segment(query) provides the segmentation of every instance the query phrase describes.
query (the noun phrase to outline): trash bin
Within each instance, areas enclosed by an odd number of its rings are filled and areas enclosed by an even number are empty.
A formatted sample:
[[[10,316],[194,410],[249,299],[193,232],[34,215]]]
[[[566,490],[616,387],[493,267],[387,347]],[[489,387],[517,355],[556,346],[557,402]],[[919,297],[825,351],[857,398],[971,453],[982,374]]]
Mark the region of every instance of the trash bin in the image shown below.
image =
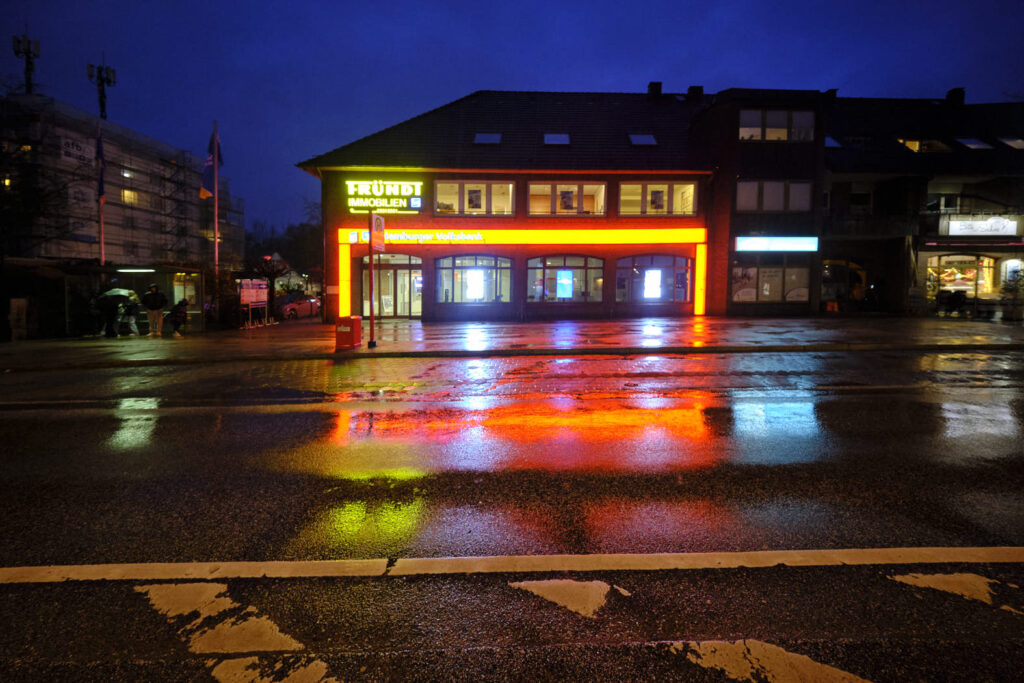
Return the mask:
[[[336,325],[336,351],[352,350],[361,346],[361,316],[348,316],[346,317],[338,317]]]

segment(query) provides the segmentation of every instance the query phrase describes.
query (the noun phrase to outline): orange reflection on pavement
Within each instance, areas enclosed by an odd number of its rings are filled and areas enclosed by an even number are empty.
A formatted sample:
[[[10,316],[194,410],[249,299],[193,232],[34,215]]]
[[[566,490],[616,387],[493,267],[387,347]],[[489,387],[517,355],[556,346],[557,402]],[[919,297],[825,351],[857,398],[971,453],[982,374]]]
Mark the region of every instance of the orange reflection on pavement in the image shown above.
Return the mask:
[[[710,540],[717,540],[738,530],[741,523],[734,510],[704,499],[685,501],[654,501],[612,498],[597,502],[588,509],[584,521],[587,537],[594,545],[594,552],[621,552],[637,544],[667,544],[676,552],[695,547]]]

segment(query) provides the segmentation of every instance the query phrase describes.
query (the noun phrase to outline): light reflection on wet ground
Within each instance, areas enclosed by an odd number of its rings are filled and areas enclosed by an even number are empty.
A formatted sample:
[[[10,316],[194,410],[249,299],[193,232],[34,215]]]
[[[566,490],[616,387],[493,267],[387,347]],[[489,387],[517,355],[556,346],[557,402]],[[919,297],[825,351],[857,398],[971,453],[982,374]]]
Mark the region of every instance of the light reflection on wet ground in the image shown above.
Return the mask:
[[[281,363],[275,366],[209,367],[202,372],[155,370],[110,373],[61,376],[62,391],[88,390],[104,399],[91,411],[8,411],[0,423],[9,495],[28,482],[45,481],[46,495],[31,491],[18,525],[50,525],[34,533],[50,543],[12,543],[10,553],[46,553],[65,539],[87,558],[111,548],[108,560],[163,558],[164,548],[181,549],[190,559],[286,558],[588,552],[671,552],[800,547],[845,547],[900,542],[913,545],[1024,544],[1024,507],[1014,482],[1021,480],[1022,354],[1009,358],[982,354],[886,355],[868,360],[837,354],[771,355],[724,357],[553,358]],[[232,552],[216,553],[216,535],[226,519],[231,523]],[[5,377],[19,387],[12,396],[30,400],[36,388]],[[104,494],[56,495],[93,485]],[[128,543],[136,555],[118,556]]]

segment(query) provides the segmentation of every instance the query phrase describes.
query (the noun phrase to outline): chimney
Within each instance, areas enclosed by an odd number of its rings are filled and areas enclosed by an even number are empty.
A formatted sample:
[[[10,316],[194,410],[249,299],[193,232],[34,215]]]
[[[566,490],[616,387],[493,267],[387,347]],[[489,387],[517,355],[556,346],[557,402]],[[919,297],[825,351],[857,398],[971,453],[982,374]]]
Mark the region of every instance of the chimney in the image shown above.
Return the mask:
[[[962,86],[948,90],[946,94],[945,99],[948,104],[955,105],[965,105],[965,90]]]
[[[662,94],[662,82],[658,81],[651,81],[648,85],[648,95],[650,99],[654,99],[659,98]]]
[[[686,97],[687,102],[699,102],[703,99],[704,91],[703,86],[695,85],[688,86]]]

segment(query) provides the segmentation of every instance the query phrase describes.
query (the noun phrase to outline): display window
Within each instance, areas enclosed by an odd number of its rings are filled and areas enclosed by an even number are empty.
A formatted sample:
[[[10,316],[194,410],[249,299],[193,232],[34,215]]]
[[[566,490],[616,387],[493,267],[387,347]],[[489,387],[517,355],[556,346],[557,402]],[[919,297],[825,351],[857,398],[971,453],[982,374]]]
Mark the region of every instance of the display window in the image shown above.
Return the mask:
[[[529,259],[527,272],[528,284],[527,301],[532,302],[600,302],[602,298],[604,260],[599,258],[574,255],[555,255]]]
[[[731,264],[730,275],[731,300],[735,303],[807,303],[810,298],[810,270],[807,254],[794,254],[769,253],[765,254],[745,254],[734,259]]]
[[[511,301],[511,259],[486,255],[465,255],[436,259],[437,303],[472,303],[505,302]]]
[[[966,254],[930,256],[927,263],[926,291],[928,298],[936,298],[940,292],[963,292],[964,296],[971,297],[992,298],[998,296],[1000,284],[995,280],[995,258]]]
[[[616,264],[616,301],[621,302],[651,303],[676,302],[688,302],[693,300],[693,259],[666,254],[653,254],[626,257],[618,260]]]

